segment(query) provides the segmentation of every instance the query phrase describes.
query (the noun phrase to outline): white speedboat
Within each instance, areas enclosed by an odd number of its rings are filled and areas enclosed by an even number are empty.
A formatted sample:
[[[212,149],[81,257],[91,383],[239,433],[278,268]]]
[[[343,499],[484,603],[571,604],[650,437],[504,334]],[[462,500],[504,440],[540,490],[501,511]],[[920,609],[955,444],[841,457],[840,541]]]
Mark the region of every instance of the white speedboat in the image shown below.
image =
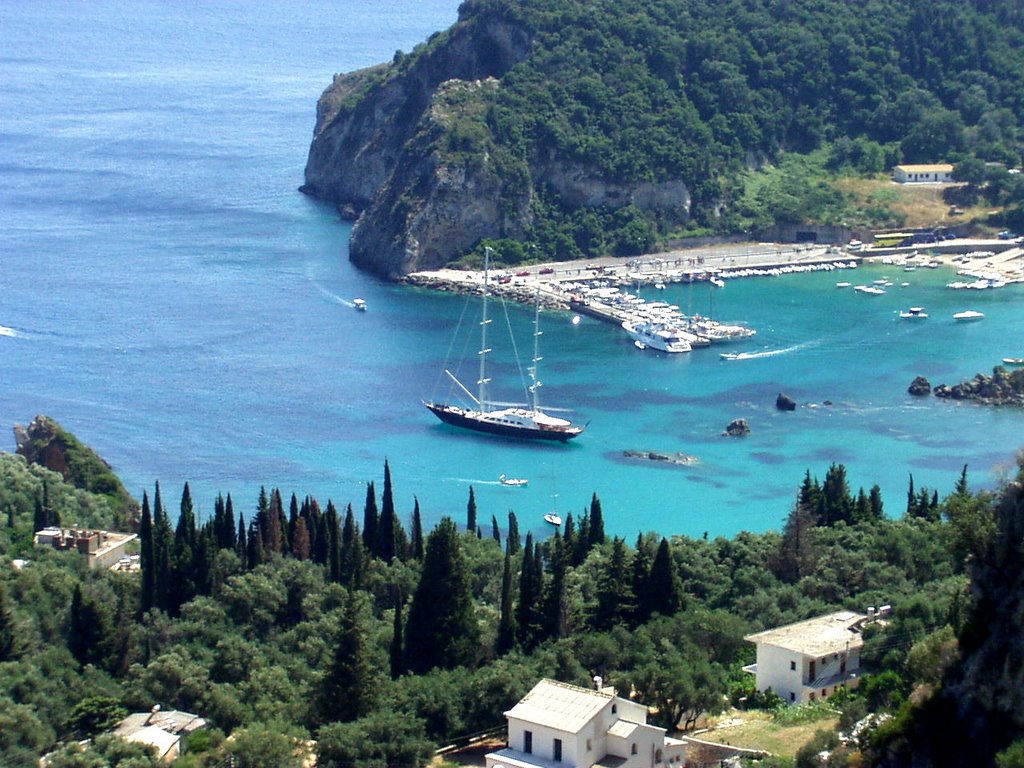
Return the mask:
[[[1024,358],[1016,357],[1003,357],[1002,362],[1007,365],[1016,366],[1024,366]]]
[[[507,477],[503,472],[499,477],[499,481],[502,485],[514,487],[520,487],[528,485],[528,479],[522,478],[515,478]]]
[[[361,311],[365,312],[367,309],[367,305],[365,300],[361,298],[355,298],[352,303],[354,307],[357,311]]]
[[[955,320],[963,322],[968,321],[976,321],[984,318],[984,314],[981,312],[973,310],[968,310],[956,313],[952,316]]]
[[[856,285],[853,290],[870,295],[881,295],[885,294],[885,289],[871,285]]]
[[[836,283],[836,287],[839,288],[847,288],[851,286],[851,283],[847,281],[841,281]]]
[[[552,512],[553,513],[548,513],[543,516],[544,521],[552,525],[556,526],[561,526],[562,522],[562,518],[556,513]]]
[[[908,319],[923,319],[928,317],[928,314],[924,312],[922,307],[910,307],[908,310],[900,312],[898,317]]]
[[[753,358],[753,355],[750,353],[720,353],[721,359],[733,361],[738,360],[744,360]]]
[[[637,347],[643,349],[649,348],[670,353],[690,352],[692,347],[682,331],[664,323],[650,321],[628,320],[622,323],[622,327],[633,340]]]

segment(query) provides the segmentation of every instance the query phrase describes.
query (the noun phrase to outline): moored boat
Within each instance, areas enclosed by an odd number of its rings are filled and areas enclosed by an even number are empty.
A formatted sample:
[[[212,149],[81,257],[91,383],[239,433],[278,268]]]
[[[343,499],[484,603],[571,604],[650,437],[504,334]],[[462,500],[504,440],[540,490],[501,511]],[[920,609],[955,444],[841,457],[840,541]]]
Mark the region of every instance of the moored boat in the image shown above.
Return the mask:
[[[908,310],[900,312],[898,317],[908,319],[923,319],[928,317],[928,314],[924,312],[923,307],[910,307]]]
[[[544,521],[548,523],[557,527],[562,525],[562,519],[557,513],[551,512],[553,513],[548,513],[543,516]]]
[[[528,479],[522,478],[515,478],[507,477],[503,472],[499,477],[499,481],[502,485],[514,487],[522,487],[528,485]]]
[[[1024,358],[1018,357],[1003,357],[1002,362],[1007,365],[1018,366],[1024,366]]]
[[[968,321],[976,321],[984,318],[984,314],[981,312],[973,310],[966,310],[954,314],[953,317],[955,320],[963,322]]]
[[[681,353],[691,351],[692,347],[683,332],[667,324],[650,321],[628,320],[623,322],[621,326],[634,341],[637,347],[641,349],[649,348],[670,353]]]

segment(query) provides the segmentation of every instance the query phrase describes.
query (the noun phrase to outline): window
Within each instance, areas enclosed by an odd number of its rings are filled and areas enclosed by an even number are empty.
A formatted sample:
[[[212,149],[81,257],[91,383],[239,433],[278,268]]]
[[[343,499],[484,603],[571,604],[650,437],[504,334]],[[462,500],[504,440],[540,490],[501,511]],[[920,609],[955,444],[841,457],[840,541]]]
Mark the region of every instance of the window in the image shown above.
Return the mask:
[[[636,755],[637,753],[637,745],[638,744],[634,743],[631,746],[631,755]]]
[[[796,696],[794,692],[790,692],[790,701],[793,702],[796,700]]]
[[[659,764],[663,762],[663,753],[661,749],[657,749],[655,753],[655,762]]]
[[[617,705],[613,703],[611,709],[611,713],[613,714],[617,714]]]
[[[591,739],[587,737],[586,742],[586,752],[588,753],[592,750],[592,746]]]
[[[532,737],[533,735],[531,731],[527,730],[524,733],[524,742],[523,751],[528,754],[532,753]]]
[[[796,662],[795,660],[791,660],[790,665],[790,670],[795,672],[796,668]]]
[[[562,758],[562,739],[555,738],[553,742],[553,759],[557,762],[561,762]]]

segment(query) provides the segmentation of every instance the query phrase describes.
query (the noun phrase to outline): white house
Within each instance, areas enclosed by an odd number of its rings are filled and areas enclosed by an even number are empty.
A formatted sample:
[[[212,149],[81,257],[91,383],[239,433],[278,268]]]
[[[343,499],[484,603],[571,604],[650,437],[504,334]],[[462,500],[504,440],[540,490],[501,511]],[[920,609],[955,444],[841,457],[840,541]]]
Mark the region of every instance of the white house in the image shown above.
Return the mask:
[[[898,183],[927,183],[948,182],[952,181],[953,164],[920,164],[918,165],[898,165],[893,168],[893,179]]]
[[[785,701],[797,704],[828,697],[844,686],[855,687],[859,683],[860,665],[860,652],[863,645],[861,628],[875,613],[870,609],[872,616],[845,611],[838,612],[750,635],[744,639],[756,644],[756,663],[744,669],[756,675],[756,689],[763,692],[769,689]]]
[[[74,528],[48,527],[35,533],[34,541],[37,546],[50,546],[59,550],[76,550],[85,558],[89,568],[112,568],[125,556],[126,545],[138,538],[137,534],[122,533]]]
[[[131,714],[121,721],[113,733],[126,741],[141,743],[155,748],[159,759],[163,762],[173,762],[183,751],[184,737],[196,730],[205,727],[206,723],[204,719],[194,714],[175,710],[162,711],[157,705],[149,712]]]
[[[665,729],[646,724],[647,708],[603,690],[593,690],[546,679],[541,681],[505,715],[508,723],[508,748],[486,755],[486,768],[644,768],[682,766],[685,756],[685,742],[668,737]]]

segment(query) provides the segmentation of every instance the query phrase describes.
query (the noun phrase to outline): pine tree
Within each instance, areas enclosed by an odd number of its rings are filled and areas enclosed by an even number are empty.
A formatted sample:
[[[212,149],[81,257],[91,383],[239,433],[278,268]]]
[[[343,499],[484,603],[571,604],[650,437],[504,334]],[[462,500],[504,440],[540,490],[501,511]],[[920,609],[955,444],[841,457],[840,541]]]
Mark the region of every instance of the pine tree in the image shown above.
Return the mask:
[[[467,521],[466,525],[467,531],[475,532],[477,528],[477,508],[473,486],[470,484],[467,506]]]
[[[418,498],[414,498],[414,508],[412,518],[412,540],[411,544],[412,556],[416,561],[422,561],[424,556],[424,541],[420,509]]]
[[[869,490],[869,510],[870,518],[874,520],[880,520],[884,518],[883,503],[880,486],[876,484]]]
[[[495,650],[498,655],[503,655],[511,650],[515,643],[515,627],[512,586],[513,582],[512,575],[511,553],[506,549],[504,561],[500,607],[500,616]]]
[[[596,493],[594,493],[591,502],[589,520],[589,542],[591,546],[600,545],[604,544],[606,540],[601,503]]]
[[[156,578],[154,555],[154,533],[148,493],[144,491],[139,531],[140,551],[140,612],[145,613],[155,606]]]
[[[14,660],[20,656],[20,650],[18,642],[18,634],[13,616],[7,605],[7,597],[5,587],[0,583],[0,663]]]
[[[366,498],[364,505],[364,516],[362,533],[364,544],[368,552],[372,555],[376,555],[377,537],[377,529],[379,521],[379,517],[374,484],[371,482],[367,484]]]
[[[960,475],[955,485],[953,493],[958,496],[963,497],[967,497],[970,493],[967,478],[968,465],[964,464]]]
[[[415,674],[422,674],[436,667],[447,669],[474,663],[479,653],[479,634],[469,582],[468,569],[461,549],[455,524],[450,518],[444,518],[431,533],[427,540],[421,576],[411,603],[406,631],[406,668]]]
[[[780,544],[777,572],[777,576],[784,582],[795,583],[801,578],[811,572],[816,561],[818,549],[815,540],[815,529],[818,524],[817,514],[811,509],[797,503],[791,512],[784,527]]]
[[[350,722],[369,713],[374,705],[378,688],[376,676],[370,657],[366,631],[361,620],[358,593],[350,591],[340,624],[330,660],[320,685],[316,709],[318,723],[323,724],[334,722]]]
[[[658,613],[664,616],[672,616],[682,609],[682,590],[671,555],[669,544],[666,539],[662,538],[651,568],[648,587],[652,600],[650,605],[652,614]]]

